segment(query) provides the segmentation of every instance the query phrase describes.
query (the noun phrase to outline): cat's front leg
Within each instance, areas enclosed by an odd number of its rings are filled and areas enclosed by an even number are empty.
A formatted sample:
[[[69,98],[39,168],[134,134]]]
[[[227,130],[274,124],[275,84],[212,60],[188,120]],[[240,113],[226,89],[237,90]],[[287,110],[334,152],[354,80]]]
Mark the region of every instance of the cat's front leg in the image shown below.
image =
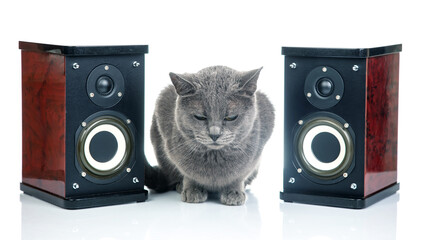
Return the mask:
[[[246,196],[244,187],[244,183],[245,182],[241,181],[233,184],[223,189],[220,193],[220,200],[222,204],[234,206],[242,205],[244,204],[246,200]]]
[[[186,177],[185,176],[182,182],[182,187],[181,198],[183,202],[194,203],[201,203],[206,201],[208,196],[208,192],[203,188],[198,185],[192,180]]]

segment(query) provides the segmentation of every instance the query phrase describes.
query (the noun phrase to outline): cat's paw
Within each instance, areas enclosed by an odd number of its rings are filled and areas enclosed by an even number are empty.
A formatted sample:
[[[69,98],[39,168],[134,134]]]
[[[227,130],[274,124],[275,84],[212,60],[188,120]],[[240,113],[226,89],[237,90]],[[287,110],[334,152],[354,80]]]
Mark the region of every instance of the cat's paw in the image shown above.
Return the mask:
[[[183,202],[194,203],[201,203],[206,201],[208,196],[208,192],[206,190],[198,188],[192,187],[190,188],[184,189],[181,193],[181,198]]]
[[[244,191],[236,190],[231,190],[223,192],[222,192],[220,196],[220,200],[222,204],[234,206],[242,205],[245,203],[246,199],[246,195]]]
[[[175,188],[178,193],[182,193],[183,189],[183,185],[182,182],[178,182],[176,185],[176,188]]]

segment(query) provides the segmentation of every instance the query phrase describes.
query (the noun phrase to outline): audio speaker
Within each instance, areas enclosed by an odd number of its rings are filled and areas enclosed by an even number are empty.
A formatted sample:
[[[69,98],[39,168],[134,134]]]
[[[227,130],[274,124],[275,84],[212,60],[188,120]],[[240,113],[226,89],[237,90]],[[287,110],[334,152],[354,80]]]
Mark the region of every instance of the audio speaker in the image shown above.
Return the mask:
[[[21,189],[23,192],[67,209],[74,209],[146,201],[147,193],[144,187],[144,54],[148,53],[148,45],[124,46],[64,46],[19,42],[22,56],[22,177]]]
[[[398,93],[399,69],[399,54],[403,45],[394,45],[384,47],[360,49],[340,49],[283,47],[282,52],[285,57],[285,100],[284,131],[284,190],[279,196],[286,202],[295,202],[351,208],[364,208],[396,192],[399,188],[397,181]]]

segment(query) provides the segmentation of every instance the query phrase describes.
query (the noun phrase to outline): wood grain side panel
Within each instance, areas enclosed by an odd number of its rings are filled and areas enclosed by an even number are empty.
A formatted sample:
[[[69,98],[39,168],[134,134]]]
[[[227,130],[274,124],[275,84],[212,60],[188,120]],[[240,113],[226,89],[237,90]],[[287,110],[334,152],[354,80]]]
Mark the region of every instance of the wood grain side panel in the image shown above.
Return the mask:
[[[66,119],[65,98],[65,57],[61,55],[46,53],[26,51],[22,51],[22,135],[22,181],[26,184],[63,197],[65,196],[65,123]]]
[[[397,155],[398,133],[398,100],[399,78],[399,53],[369,58],[367,62],[366,128],[365,165],[365,191],[364,195],[368,196],[388,186],[397,182]]]

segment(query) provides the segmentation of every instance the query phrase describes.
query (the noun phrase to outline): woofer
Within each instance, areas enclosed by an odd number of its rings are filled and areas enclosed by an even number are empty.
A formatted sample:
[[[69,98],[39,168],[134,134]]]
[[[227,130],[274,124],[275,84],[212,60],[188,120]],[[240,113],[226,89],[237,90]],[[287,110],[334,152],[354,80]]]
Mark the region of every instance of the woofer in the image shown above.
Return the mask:
[[[334,183],[340,181],[348,176],[354,166],[354,144],[352,131],[350,125],[340,118],[329,113],[325,113],[326,116],[317,113],[315,117],[311,116],[304,120],[299,120],[297,131],[295,135],[295,139],[296,167],[307,177],[312,181],[326,183]]]
[[[131,121],[121,114],[113,111],[103,111],[91,116],[83,122],[76,134],[76,165],[84,176],[89,180],[101,183],[107,183],[115,181],[126,173],[125,168],[130,168],[134,161],[132,157],[134,149],[134,130]]]

